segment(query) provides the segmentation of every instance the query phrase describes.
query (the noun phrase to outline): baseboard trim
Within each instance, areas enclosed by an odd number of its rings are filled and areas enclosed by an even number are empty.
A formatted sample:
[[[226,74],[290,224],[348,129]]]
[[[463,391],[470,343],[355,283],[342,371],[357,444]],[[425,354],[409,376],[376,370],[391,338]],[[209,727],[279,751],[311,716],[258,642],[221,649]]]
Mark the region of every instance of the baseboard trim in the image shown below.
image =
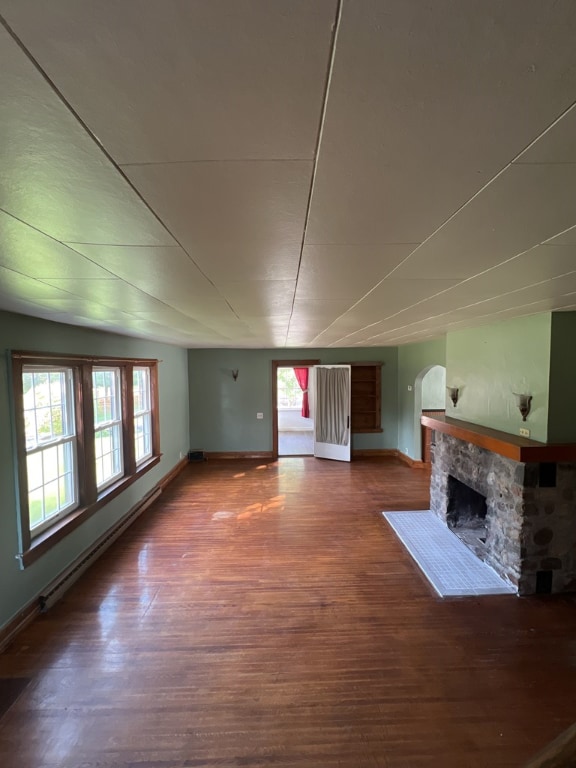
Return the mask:
[[[33,600],[0,630],[0,653],[4,650],[15,637],[21,631],[39,614],[41,609],[38,596]]]
[[[55,596],[61,597],[64,593],[105,551],[140,516],[151,503],[157,499],[170,482],[176,478],[188,463],[188,459],[183,459],[173,468],[138,502],[114,525],[103,534],[87,548],[69,565],[61,571],[48,585],[41,589],[31,601],[0,629],[0,653],[4,650],[26,626],[30,623],[44,610],[55,601]]]
[[[186,458],[182,458],[175,466],[175,467],[162,478],[157,485],[162,491],[180,474],[189,463],[189,460]]]
[[[423,469],[425,470],[430,468],[430,465],[418,460],[413,459],[407,455],[397,450],[397,455],[398,459],[411,468],[418,469]]]
[[[263,451],[259,452],[251,451],[239,451],[237,452],[205,452],[205,456],[209,459],[262,459],[269,460],[275,458],[272,451]]]
[[[352,449],[351,453],[352,457],[358,458],[367,457],[396,458],[412,468],[421,469],[426,469],[430,466],[420,461],[417,461],[395,449]],[[273,452],[269,451],[253,452],[255,451],[239,451],[235,452],[204,452],[207,459],[227,460],[242,459],[251,459],[270,460],[275,458]]]
[[[395,449],[352,449],[352,457],[373,457],[394,458],[398,458],[398,451]]]

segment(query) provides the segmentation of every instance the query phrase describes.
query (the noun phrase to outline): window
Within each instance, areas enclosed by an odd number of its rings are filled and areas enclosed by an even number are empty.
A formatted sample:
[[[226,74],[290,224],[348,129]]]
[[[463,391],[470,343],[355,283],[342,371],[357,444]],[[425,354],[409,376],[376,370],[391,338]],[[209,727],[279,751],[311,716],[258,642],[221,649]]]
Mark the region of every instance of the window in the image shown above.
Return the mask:
[[[18,457],[21,563],[26,566],[160,461],[157,371],[157,361],[44,355],[25,352],[13,352],[12,358],[15,428]]]
[[[150,372],[148,368],[144,367],[134,367],[133,372],[134,427],[135,453],[135,458],[138,465],[152,454],[152,413],[150,403]]]
[[[282,409],[286,408],[297,409],[302,409],[302,390],[296,378],[293,367],[277,368],[277,407]]]
[[[72,368],[35,368],[31,366],[24,366],[22,374],[23,408],[26,449],[26,468],[28,480],[28,505],[30,530],[38,534],[77,505],[76,470],[76,438],[73,399]]]
[[[122,432],[120,382],[120,368],[94,368],[92,372],[92,386],[94,417],[96,473],[97,489],[101,490],[123,475]]]

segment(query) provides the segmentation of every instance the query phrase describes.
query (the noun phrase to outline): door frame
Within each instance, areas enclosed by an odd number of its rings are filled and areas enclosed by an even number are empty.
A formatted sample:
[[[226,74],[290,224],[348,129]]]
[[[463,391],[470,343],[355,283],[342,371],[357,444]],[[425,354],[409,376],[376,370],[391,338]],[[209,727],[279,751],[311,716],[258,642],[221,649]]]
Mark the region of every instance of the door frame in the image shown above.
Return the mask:
[[[291,367],[312,367],[321,364],[319,359],[301,360],[286,359],[288,360],[272,360],[272,416],[272,427],[273,431],[272,436],[272,451],[274,459],[278,459],[278,422],[277,403],[278,399],[277,394],[277,374],[278,368]]]

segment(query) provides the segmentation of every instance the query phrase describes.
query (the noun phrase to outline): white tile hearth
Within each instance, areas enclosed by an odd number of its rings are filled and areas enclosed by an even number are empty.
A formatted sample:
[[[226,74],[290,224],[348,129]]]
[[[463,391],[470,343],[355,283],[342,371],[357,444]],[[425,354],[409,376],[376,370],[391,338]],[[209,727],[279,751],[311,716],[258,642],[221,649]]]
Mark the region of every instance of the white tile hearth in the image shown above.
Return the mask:
[[[401,511],[382,513],[435,590],[441,597],[507,594],[516,594],[516,589],[501,578],[490,566],[478,559],[458,537],[435,515],[429,511]]]

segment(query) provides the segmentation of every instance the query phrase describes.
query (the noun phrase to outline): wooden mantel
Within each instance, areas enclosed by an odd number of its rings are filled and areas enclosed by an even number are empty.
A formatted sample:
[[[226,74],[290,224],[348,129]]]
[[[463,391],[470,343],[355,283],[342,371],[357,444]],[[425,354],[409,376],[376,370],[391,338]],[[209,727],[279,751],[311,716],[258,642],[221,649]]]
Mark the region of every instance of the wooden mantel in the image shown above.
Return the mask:
[[[467,422],[440,415],[430,416],[423,414],[420,422],[425,426],[478,446],[519,462],[576,462],[576,444],[547,444]]]

